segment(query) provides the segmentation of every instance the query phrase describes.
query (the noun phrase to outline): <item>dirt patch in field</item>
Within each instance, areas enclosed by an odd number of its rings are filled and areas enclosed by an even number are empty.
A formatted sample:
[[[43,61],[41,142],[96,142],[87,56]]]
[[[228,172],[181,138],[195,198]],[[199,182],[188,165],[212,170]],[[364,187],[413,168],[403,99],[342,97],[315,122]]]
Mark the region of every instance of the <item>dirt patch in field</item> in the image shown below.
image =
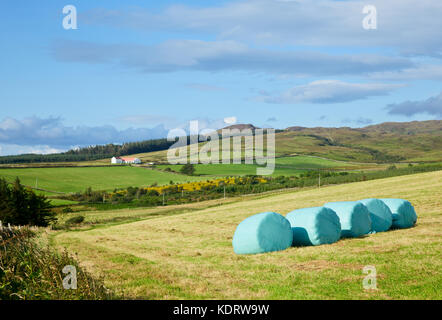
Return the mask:
[[[334,261],[320,260],[311,260],[313,261],[303,262],[299,262],[295,264],[291,265],[292,269],[304,271],[312,271],[330,269],[334,269],[338,268],[343,269],[348,269],[352,270],[356,269],[360,269],[364,266],[357,264],[352,264],[348,263],[344,264]]]
[[[384,246],[382,245],[373,246],[369,246],[360,248],[351,249],[353,253],[393,253],[397,252],[401,250],[401,245],[394,245],[388,244]]]

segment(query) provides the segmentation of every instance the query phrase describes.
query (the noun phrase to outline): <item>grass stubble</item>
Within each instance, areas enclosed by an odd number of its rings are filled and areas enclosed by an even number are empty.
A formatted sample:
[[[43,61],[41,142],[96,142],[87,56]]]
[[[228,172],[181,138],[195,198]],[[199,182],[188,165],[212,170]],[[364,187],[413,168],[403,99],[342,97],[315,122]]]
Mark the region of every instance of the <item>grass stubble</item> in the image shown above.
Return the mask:
[[[200,203],[197,208],[188,205],[188,212],[178,206],[170,208],[162,214],[163,208],[129,210],[104,213],[119,216],[138,215],[139,221],[103,223],[98,227],[50,233],[50,242],[55,246],[77,254],[83,266],[94,274],[103,278],[106,286],[113,290],[123,290],[126,298],[143,299],[441,299],[442,280],[441,273],[442,171],[433,172],[298,191],[294,191],[241,198],[224,203],[220,200],[214,201],[209,208],[204,208],[205,203]],[[390,198],[404,198],[410,200],[418,213],[418,222],[414,228],[379,233],[355,239],[341,240],[334,244],[315,247],[292,247],[285,251],[246,256],[234,255],[231,243],[236,226],[246,217],[259,212],[274,211],[285,215],[292,210],[304,207],[320,206],[329,201],[356,200],[369,197]],[[366,275],[361,270],[368,265],[376,266],[377,275],[377,290],[363,290],[362,280]]]

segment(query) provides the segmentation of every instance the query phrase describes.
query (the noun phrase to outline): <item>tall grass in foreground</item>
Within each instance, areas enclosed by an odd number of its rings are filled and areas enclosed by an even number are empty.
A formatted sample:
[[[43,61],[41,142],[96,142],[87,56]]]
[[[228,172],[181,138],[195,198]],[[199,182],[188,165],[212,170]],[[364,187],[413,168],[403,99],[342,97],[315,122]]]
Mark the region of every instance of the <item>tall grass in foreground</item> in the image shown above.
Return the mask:
[[[36,240],[36,233],[28,228],[16,229],[2,228],[0,231],[0,300],[33,300],[42,299],[65,300],[74,300],[87,299],[91,300],[110,299],[115,297],[109,290],[105,288],[101,279],[96,279],[79,267],[78,262],[66,252],[60,254],[52,250],[48,247],[46,248],[39,245]],[[63,289],[63,278],[67,276],[62,272],[63,268],[68,265],[75,266],[77,273],[77,289]]]

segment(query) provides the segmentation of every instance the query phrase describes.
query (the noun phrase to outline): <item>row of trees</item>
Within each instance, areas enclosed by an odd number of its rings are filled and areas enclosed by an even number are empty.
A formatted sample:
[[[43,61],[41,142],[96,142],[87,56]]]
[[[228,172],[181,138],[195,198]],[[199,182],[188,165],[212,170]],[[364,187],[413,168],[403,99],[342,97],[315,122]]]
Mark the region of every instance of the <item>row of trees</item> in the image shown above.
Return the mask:
[[[42,195],[38,195],[30,189],[23,186],[18,178],[11,184],[2,178],[0,181],[0,221],[5,224],[9,223],[12,225],[48,226],[51,222],[55,220],[55,213],[51,211],[52,206],[47,198]]]
[[[0,157],[0,164],[24,163],[53,162],[63,162],[90,161],[100,159],[109,158],[113,156],[121,156],[140,153],[144,153],[163,150],[167,150],[174,142],[167,141],[167,139],[156,139],[136,142],[125,143],[121,145],[112,144],[93,146],[72,150],[62,153],[44,155],[32,154],[28,154],[13,156],[6,156]]]
[[[145,153],[157,151],[166,150],[173,145],[176,141],[169,141],[165,138],[160,139],[145,140],[138,142],[130,142],[119,145],[117,144],[111,144],[92,146],[77,149],[73,149],[62,153],[44,155],[32,154],[28,154],[9,156],[0,156],[0,164],[29,163],[54,162],[65,162],[88,161],[109,158],[113,156],[122,156],[141,153]],[[187,143],[190,144],[191,140],[191,136],[187,136]]]

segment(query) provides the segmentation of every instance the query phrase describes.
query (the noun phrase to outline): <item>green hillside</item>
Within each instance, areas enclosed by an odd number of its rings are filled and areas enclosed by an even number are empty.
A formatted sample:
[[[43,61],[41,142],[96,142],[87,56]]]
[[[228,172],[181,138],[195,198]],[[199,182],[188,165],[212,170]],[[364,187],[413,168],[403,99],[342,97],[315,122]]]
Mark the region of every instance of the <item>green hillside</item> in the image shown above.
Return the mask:
[[[442,160],[442,120],[420,121],[398,123],[388,123],[357,129],[345,127],[339,128],[315,128],[291,127],[281,132],[276,133],[276,157],[283,157],[297,155],[308,155],[343,161],[367,163],[418,162],[437,162]],[[146,162],[167,162],[167,150],[148,153],[142,153],[133,155]],[[96,161],[98,163],[108,163],[109,159]]]
[[[277,149],[279,153],[289,153],[296,142],[302,144],[302,153],[318,155],[326,153],[329,158],[367,162],[422,161],[440,161],[442,157],[442,121],[418,121],[405,123],[385,123],[360,129],[344,128],[305,128],[298,131],[289,131],[282,134],[277,141]]]
[[[442,161],[442,121],[438,120],[422,121],[386,123],[359,128],[342,127],[338,128],[329,128],[319,127],[315,128],[295,127],[290,127],[284,130],[277,130],[276,137],[276,157],[284,157],[298,155],[307,155],[321,157],[335,160],[365,163],[422,162],[437,162]],[[36,163],[25,163],[32,157],[28,155],[10,157],[0,157],[4,161],[2,166],[60,166],[106,165],[110,164],[111,153],[99,160],[75,161],[70,159],[53,162],[44,162],[44,157]],[[125,154],[131,150],[143,150],[137,143],[127,144],[138,148],[125,149],[124,154],[140,158],[144,162],[167,163],[167,150],[170,144],[150,146],[158,140],[152,140],[152,143],[144,142],[149,150],[157,150],[150,152]],[[110,151],[114,146],[109,144],[109,147],[103,146],[97,149]],[[235,125],[239,128],[247,128],[256,129],[252,125]],[[55,155],[50,159],[64,159]],[[119,154],[124,151],[119,150],[115,155]],[[13,162],[14,158],[18,162]]]

